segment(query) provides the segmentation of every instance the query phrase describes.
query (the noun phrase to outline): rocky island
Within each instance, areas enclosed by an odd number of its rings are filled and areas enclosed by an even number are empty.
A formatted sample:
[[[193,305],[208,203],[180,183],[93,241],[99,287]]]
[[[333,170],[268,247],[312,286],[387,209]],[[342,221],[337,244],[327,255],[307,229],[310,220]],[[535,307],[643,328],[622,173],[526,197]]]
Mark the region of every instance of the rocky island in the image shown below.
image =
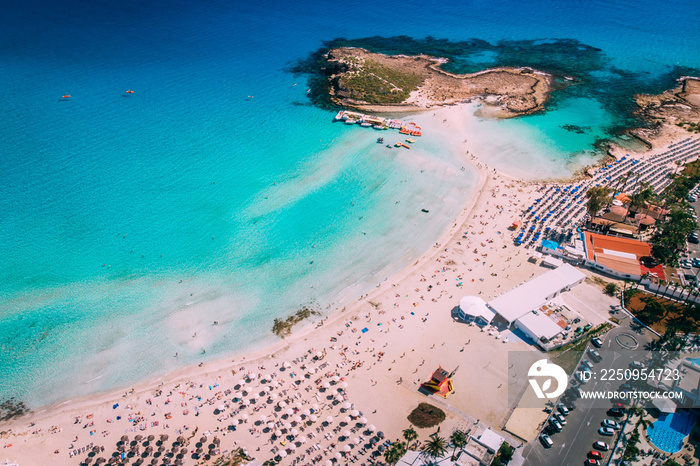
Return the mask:
[[[409,56],[403,55],[392,56],[371,52],[361,48],[343,47],[330,49],[325,56],[325,67],[330,100],[335,104],[368,112],[419,111],[438,106],[454,104],[479,97],[485,105],[482,111],[487,117],[508,118],[528,114],[542,110],[554,88],[555,76],[526,67],[521,68],[499,67],[468,74],[455,74],[444,71],[441,67],[448,60],[424,55]]]

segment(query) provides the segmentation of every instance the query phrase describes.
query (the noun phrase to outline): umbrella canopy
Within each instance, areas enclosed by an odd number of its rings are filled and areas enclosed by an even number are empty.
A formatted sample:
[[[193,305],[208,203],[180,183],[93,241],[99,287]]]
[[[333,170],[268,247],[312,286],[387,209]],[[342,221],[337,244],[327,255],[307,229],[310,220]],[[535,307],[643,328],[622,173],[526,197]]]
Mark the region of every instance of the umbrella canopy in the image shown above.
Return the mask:
[[[302,411],[303,415],[308,416],[311,414],[310,410],[308,409],[306,409]]]
[[[343,431],[343,436],[345,437],[349,437],[351,434],[352,433],[348,430],[344,430],[346,431]]]
[[[349,452],[351,451],[351,447],[349,445],[345,445],[343,448],[345,452]]]
[[[353,438],[353,443],[358,444],[362,443],[361,442],[361,440],[360,439],[356,437],[357,438]]]
[[[326,389],[330,388],[330,383],[328,382],[324,382],[322,386],[322,387]]]
[[[359,415],[359,411],[357,410],[352,410],[350,414],[354,417],[360,416]]]
[[[332,416],[328,416],[326,419],[326,422],[330,424],[331,423],[333,422],[333,418]]]
[[[291,429],[290,433],[295,436],[298,435],[299,431],[295,428],[294,428],[292,429]]]
[[[241,414],[240,418],[243,420],[248,420],[248,416],[249,417],[246,413],[242,413],[244,414]]]
[[[307,442],[307,438],[302,436],[302,437],[299,438],[300,443],[305,444]]]
[[[286,415],[290,415],[294,414],[294,410],[290,408],[286,409],[285,413]]]
[[[346,416],[344,419],[345,424],[346,423],[350,423],[351,421],[351,420],[350,416]]]
[[[373,425],[369,425],[368,428],[368,429],[370,432],[374,432],[376,429],[377,428]]]
[[[291,422],[285,422],[284,425],[285,429],[290,430],[292,426]]]
[[[281,408],[285,408],[287,405],[288,404],[284,401],[280,401],[279,403],[278,401],[278,406]]]
[[[237,383],[237,385],[240,385],[241,386],[245,384],[247,382],[243,379],[239,379]]]
[[[258,417],[261,422],[265,422],[267,420],[267,416],[263,415],[262,415]]]
[[[287,452],[284,450],[280,450],[282,451],[279,451],[278,455],[282,458],[286,457],[287,456]]]
[[[273,401],[278,399],[278,395],[276,393],[272,393],[270,396],[270,399],[273,400]]]
[[[331,380],[334,382],[338,382],[340,381],[340,377],[336,375],[335,375],[331,377]]]
[[[310,415],[309,420],[312,422],[316,422],[318,418],[314,415]]]
[[[275,432],[275,436],[279,437],[283,435],[282,434],[281,430],[276,430]]]
[[[368,421],[366,417],[363,417],[359,419],[359,422],[362,424],[367,424]]]
[[[349,385],[345,382],[341,382],[340,385],[341,388],[347,388],[348,386]]]
[[[268,423],[267,423],[266,427],[271,430],[272,429],[274,428],[274,423],[270,422]]]
[[[381,439],[384,438],[384,433],[382,431],[378,431],[380,432],[377,432],[377,437]]]
[[[294,417],[294,421],[298,423],[302,421],[302,417],[298,415]]]
[[[338,452],[334,454],[334,457],[338,460],[342,459],[342,455]]]
[[[319,409],[319,405],[317,404],[312,404],[312,407],[311,407],[314,411],[318,411]]]
[[[353,406],[352,405],[350,402],[346,402],[343,404],[343,408],[345,409],[349,409]]]
[[[644,214],[638,214],[636,215],[635,216],[635,221],[639,222],[642,225],[650,226],[655,224],[656,220],[652,217],[648,215]]]

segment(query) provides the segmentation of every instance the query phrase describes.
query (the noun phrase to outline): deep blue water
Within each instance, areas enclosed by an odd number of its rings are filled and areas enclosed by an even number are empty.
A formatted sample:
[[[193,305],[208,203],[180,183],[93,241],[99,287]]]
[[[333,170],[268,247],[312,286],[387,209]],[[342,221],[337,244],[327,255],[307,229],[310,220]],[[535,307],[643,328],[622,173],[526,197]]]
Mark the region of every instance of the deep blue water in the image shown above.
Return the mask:
[[[522,61],[581,74],[582,83],[556,96],[548,113],[506,122],[484,122],[491,134],[501,129],[519,138],[482,144],[518,158],[500,163],[528,169],[545,154],[548,164],[570,164],[572,153],[591,151],[593,143],[627,121],[632,87],[654,92],[671,84],[680,70],[700,68],[698,42],[700,7],[693,1],[544,2],[402,2],[400,8],[377,2],[330,2],[122,1],[59,2],[32,0],[5,4],[0,19],[0,256],[0,397],[19,396],[34,405],[124,385],[184,364],[217,357],[261,345],[268,340],[272,317],[288,315],[302,304],[333,307],[369,289],[428,248],[453,219],[474,180],[474,173],[457,171],[462,160],[427,135],[412,160],[386,156],[374,142],[375,133],[329,124],[333,114],[309,104],[306,79],[288,70],[331,39],[404,36],[478,42],[470,49],[462,48],[452,66],[466,70],[499,63]],[[415,163],[427,155],[436,162],[421,174]],[[584,135],[561,130],[564,123],[587,127]],[[431,206],[431,222],[420,217],[420,205]]]

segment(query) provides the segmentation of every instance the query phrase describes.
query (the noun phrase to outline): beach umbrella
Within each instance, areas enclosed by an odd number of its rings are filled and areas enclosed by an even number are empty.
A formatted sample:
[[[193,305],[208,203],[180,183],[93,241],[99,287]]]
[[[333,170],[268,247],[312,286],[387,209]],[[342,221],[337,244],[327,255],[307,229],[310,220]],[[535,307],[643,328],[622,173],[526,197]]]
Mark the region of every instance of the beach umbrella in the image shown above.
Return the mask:
[[[246,382],[244,379],[239,379],[237,385],[243,386]]]
[[[313,415],[312,414],[309,418],[311,422],[316,422],[317,420],[317,416]]]
[[[135,440],[138,441],[142,440],[143,438],[143,436],[141,435],[136,435]]]
[[[267,420],[267,416],[265,415],[261,415],[260,414],[259,419],[262,422],[266,422]]]
[[[290,430],[291,434],[295,436],[298,435],[299,431],[296,429],[294,428]]]
[[[294,417],[294,421],[298,423],[300,423],[302,421],[302,417],[298,415]]]
[[[270,374],[265,374],[263,377],[264,380],[270,381],[272,377],[271,376]]]
[[[361,440],[360,439],[356,437],[357,438],[353,438],[353,443],[358,444],[362,443],[361,442]]]
[[[332,416],[328,416],[326,419],[326,422],[330,424],[331,423],[333,422],[333,418]]]
[[[345,424],[346,423],[350,423],[351,422],[351,418],[350,416],[346,416],[344,419]]]
[[[254,380],[256,379],[258,375],[256,373],[252,373],[248,375],[248,377],[250,380]]]
[[[349,452],[351,451],[351,447],[349,445],[345,445],[343,448],[345,452]]]
[[[294,410],[290,408],[289,408],[284,412],[287,413],[285,414],[289,416],[294,414]]]
[[[281,437],[282,435],[282,434],[281,430],[276,430],[275,432],[275,436],[277,437]]]
[[[352,410],[351,413],[352,416],[355,417],[359,416],[359,411],[357,410]]]
[[[351,433],[349,430],[345,430],[344,432],[343,430],[343,436],[347,438],[348,437],[352,434]]]
[[[282,458],[286,457],[287,456],[287,452],[284,450],[280,450],[282,451],[279,451],[278,455]]]
[[[314,411],[318,411],[319,409],[319,405],[317,404],[312,404],[312,407],[311,407]]]
[[[367,424],[368,421],[366,417],[361,417],[363,418],[360,418],[359,422],[362,424]]]
[[[290,430],[292,426],[291,422],[288,422],[284,423],[284,425],[285,429]]]
[[[149,435],[147,438],[147,439],[149,442],[154,440],[155,438],[155,436],[153,435]]]
[[[380,453],[384,452],[385,448],[384,445],[379,445],[378,450]]]
[[[331,377],[331,380],[336,383],[340,381],[340,377],[336,375],[335,375]]]
[[[245,421],[248,420],[248,415],[246,413],[242,413],[244,414],[241,414],[240,418]]]
[[[300,443],[304,444],[307,443],[307,438],[303,436],[299,438]]]
[[[343,401],[343,396],[341,395],[336,395],[335,398],[335,400],[339,402]]]
[[[384,433],[381,431],[380,431],[376,434],[380,439],[384,438]]]
[[[287,403],[284,401],[280,401],[279,403],[278,401],[278,406],[281,408],[283,408],[287,406]]]
[[[324,382],[322,385],[323,388],[326,389],[330,388],[330,383],[328,382]]]
[[[341,382],[340,385],[341,388],[347,388],[348,386],[347,382]]]
[[[343,404],[343,408],[345,409],[349,409],[353,406],[352,405],[350,402],[346,402]]]
[[[368,428],[368,429],[370,432],[374,432],[376,429],[377,428],[373,425],[369,425]]]
[[[302,414],[306,416],[309,416],[311,413],[312,412],[308,409],[306,409],[302,411]]]
[[[288,446],[288,447],[290,450],[294,452],[296,450],[296,446],[293,443]]]
[[[268,423],[267,423],[266,427],[271,430],[274,428],[274,423],[270,422]]]
[[[330,460],[327,460],[325,463],[326,466],[332,466],[333,464],[334,463]]]
[[[128,437],[127,435],[123,435],[120,440],[123,442],[124,442],[128,441]]]
[[[338,452],[336,453],[335,453],[334,457],[338,460],[342,459],[342,455]]]
[[[276,393],[272,393],[270,396],[270,399],[273,400],[273,401],[278,399],[278,395]]]

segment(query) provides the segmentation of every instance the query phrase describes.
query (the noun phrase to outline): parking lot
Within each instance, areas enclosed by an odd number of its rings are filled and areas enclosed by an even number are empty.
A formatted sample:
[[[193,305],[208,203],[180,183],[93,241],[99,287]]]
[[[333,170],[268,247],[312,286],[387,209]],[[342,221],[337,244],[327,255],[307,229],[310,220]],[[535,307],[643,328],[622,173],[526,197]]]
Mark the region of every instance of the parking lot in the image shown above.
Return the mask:
[[[697,285],[700,272],[700,237],[697,230],[688,237],[686,253],[681,255],[680,267],[687,279]],[[696,186],[691,192],[688,199],[693,209],[693,214],[696,221],[698,212],[700,212],[700,186]]]

